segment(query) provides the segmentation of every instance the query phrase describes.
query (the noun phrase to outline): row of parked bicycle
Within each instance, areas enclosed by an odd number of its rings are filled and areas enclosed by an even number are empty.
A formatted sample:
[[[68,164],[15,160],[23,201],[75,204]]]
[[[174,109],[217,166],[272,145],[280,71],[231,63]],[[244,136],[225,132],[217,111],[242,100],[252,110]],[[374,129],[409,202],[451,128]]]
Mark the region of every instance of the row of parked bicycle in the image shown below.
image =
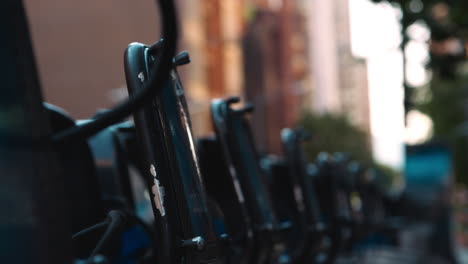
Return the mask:
[[[177,67],[190,62],[188,52],[182,52],[174,58],[170,77],[159,94],[151,99],[143,109],[134,114],[133,120],[109,127],[87,141],[79,140],[71,141],[59,148],[60,159],[67,171],[65,186],[70,202],[75,259],[88,263],[225,263],[248,264],[285,263],[333,263],[339,254],[344,254],[366,244],[362,241],[374,234],[384,234],[385,239],[391,242],[395,235],[394,229],[389,223],[385,195],[376,182],[375,174],[341,153],[332,154],[322,153],[313,161],[308,161],[302,149],[302,142],[308,138],[306,131],[285,128],[278,137],[283,146],[283,157],[259,156],[252,136],[248,117],[253,107],[239,105],[239,98],[217,99],[211,102],[211,113],[215,136],[197,139],[193,138],[190,118],[181,82],[177,73]],[[150,46],[139,43],[131,43],[125,52],[125,70],[130,97],[140,92],[147,84],[155,63],[159,58],[162,45],[160,41]],[[77,123],[57,107],[46,104],[54,130],[58,132],[75,127]]]

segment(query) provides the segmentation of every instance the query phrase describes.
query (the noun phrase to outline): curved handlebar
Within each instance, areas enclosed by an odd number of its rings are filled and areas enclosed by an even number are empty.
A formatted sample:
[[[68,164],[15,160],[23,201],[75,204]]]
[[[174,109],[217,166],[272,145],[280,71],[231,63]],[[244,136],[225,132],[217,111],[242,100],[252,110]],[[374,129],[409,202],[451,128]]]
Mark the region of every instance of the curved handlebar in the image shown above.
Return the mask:
[[[164,84],[168,79],[173,63],[173,59],[176,49],[178,32],[177,23],[177,16],[173,0],[159,0],[160,13],[162,14],[162,23],[164,43],[161,53],[161,58],[156,61],[155,67],[153,67],[150,73],[148,82],[145,82],[143,89],[108,111],[100,115],[94,119],[87,122],[54,134],[51,139],[54,144],[63,144],[75,140],[84,140],[90,137],[109,126],[117,123],[151,101],[158,92],[161,91]]]

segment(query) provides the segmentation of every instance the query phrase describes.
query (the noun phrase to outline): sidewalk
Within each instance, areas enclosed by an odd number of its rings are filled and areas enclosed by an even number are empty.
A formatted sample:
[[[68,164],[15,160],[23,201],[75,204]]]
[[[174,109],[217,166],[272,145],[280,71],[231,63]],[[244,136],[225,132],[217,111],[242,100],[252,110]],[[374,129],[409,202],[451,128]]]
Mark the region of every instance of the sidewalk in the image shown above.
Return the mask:
[[[458,247],[457,252],[458,263],[463,264],[468,263],[468,249],[466,248],[459,248]]]
[[[428,249],[427,243],[431,230],[429,225],[421,223],[422,224],[413,224],[400,232],[400,247],[396,248],[388,247],[380,247],[366,250],[358,255],[350,256],[342,256],[337,260],[337,264],[449,264],[448,262],[432,256]],[[459,251],[459,264],[468,263],[468,249]]]

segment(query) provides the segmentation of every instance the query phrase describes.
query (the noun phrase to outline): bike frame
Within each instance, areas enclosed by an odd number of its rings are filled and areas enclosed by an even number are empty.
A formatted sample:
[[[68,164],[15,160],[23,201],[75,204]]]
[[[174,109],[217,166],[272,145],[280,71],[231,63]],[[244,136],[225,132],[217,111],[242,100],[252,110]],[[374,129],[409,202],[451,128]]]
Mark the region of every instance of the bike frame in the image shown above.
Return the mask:
[[[175,68],[171,72],[171,77],[162,90],[144,109],[134,114],[134,119],[141,150],[145,158],[146,177],[152,181],[152,199],[158,239],[158,263],[216,263],[220,262],[219,244],[208,209],[206,194],[201,177],[191,129],[190,118],[185,100],[184,91]],[[125,55],[125,69],[128,88],[131,96],[139,91],[146,80],[154,61],[158,59],[159,43],[151,47],[138,43],[131,43],[127,49]]]

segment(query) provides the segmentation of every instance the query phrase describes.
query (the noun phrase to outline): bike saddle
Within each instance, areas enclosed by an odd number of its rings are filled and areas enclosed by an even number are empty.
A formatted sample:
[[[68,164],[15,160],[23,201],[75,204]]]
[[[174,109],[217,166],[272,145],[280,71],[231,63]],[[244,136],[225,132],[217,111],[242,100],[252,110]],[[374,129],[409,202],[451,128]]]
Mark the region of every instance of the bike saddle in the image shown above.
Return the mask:
[[[112,209],[134,210],[133,192],[132,194],[129,172],[129,158],[124,145],[119,135],[119,131],[122,125],[120,124],[108,128],[99,133],[88,141],[96,161],[97,171],[101,186],[102,186],[102,199],[105,203],[107,208]]]
[[[71,223],[71,231],[74,233],[93,225],[102,220],[105,216],[105,211],[101,199],[100,185],[96,173],[96,169],[92,153],[88,145],[87,141],[76,141],[63,145],[57,145],[58,156],[63,168],[66,170],[62,175],[66,175],[65,179],[65,191],[69,204],[69,211]],[[63,110],[51,104],[43,103],[45,107],[50,119],[53,132],[57,132],[75,126],[75,121]],[[100,234],[95,233],[74,242],[74,250],[77,257],[86,257],[92,249]]]
[[[120,201],[111,203],[105,199],[115,192],[108,192],[115,186],[123,183],[113,175],[107,175],[112,177],[103,180],[97,167],[102,166],[98,161],[99,166],[95,165],[94,157],[88,141],[74,141],[57,147],[60,160],[66,170],[65,189],[68,196],[71,219],[74,255],[77,259],[87,259],[98,243],[104,233],[105,225],[100,223],[105,222],[107,212],[115,209],[124,210],[132,215],[134,209],[122,205],[130,204],[126,196],[122,195],[115,199]],[[130,255],[142,249],[146,250],[149,246],[147,230],[139,230],[137,225],[129,224],[119,231],[119,235],[113,236],[111,240],[100,253],[106,255],[112,260],[117,261],[126,257],[126,252]],[[59,108],[49,104],[45,104],[54,132],[60,131],[75,125],[75,121]],[[115,154],[115,149],[110,148],[106,151]],[[133,240],[133,246],[128,246],[128,240]],[[118,164],[125,165],[125,160],[119,160]]]
[[[151,203],[149,196],[150,182],[142,175],[144,174],[141,154],[138,150],[135,128],[131,122],[124,122],[114,125],[102,131],[95,136],[88,140],[95,159],[97,169],[97,173],[101,187],[102,199],[107,210],[121,210],[135,214],[141,218],[144,222],[151,223],[154,219],[152,212]]]

